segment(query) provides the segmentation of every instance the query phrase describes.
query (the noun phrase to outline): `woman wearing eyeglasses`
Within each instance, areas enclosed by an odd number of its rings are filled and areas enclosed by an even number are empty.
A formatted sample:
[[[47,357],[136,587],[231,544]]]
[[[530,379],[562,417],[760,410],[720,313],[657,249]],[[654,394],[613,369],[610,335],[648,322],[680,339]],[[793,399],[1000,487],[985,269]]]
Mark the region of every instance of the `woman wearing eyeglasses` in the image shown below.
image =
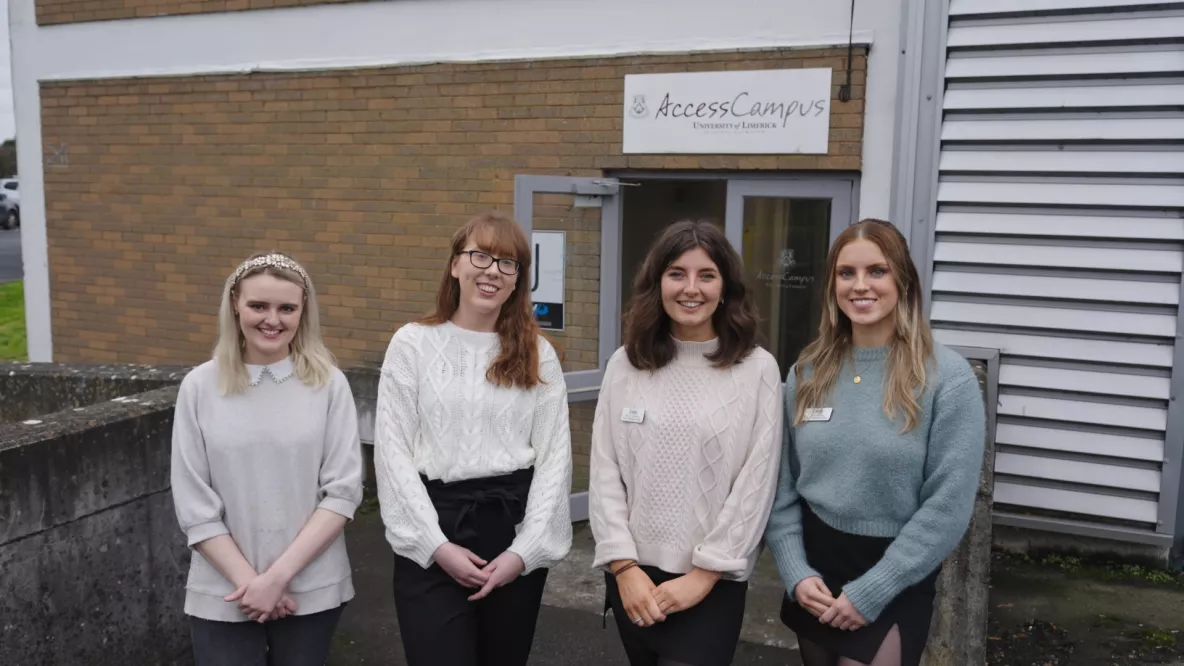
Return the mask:
[[[477,217],[455,233],[433,313],[396,331],[386,353],[380,380],[375,437],[375,465],[380,504],[387,537],[395,553],[394,596],[407,661],[411,665],[526,664],[548,569],[568,554],[572,538],[568,500],[571,472],[570,435],[565,381],[557,352],[543,337],[532,315],[527,281],[532,256],[525,234],[514,219],[494,213]]]

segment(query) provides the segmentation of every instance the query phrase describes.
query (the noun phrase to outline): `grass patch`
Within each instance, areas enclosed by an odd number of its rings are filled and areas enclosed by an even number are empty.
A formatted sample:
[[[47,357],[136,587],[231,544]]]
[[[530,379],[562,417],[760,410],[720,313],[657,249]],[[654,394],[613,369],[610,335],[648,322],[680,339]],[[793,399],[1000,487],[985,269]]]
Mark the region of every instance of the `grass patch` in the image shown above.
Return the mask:
[[[23,283],[19,281],[0,284],[0,361],[27,361],[27,347]]]

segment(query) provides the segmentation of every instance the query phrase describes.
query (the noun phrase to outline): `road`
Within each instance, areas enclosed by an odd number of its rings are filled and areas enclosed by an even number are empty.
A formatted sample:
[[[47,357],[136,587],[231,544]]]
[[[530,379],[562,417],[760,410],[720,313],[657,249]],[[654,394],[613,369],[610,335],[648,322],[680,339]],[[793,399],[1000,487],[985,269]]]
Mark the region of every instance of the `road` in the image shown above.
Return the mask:
[[[22,279],[23,275],[20,236],[21,232],[18,228],[13,230],[0,230],[0,283]]]

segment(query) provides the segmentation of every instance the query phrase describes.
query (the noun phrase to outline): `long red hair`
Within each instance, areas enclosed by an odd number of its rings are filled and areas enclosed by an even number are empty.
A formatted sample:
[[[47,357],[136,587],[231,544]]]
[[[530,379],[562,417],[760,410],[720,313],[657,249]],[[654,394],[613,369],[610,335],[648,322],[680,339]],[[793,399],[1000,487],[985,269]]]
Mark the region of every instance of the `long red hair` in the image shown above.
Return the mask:
[[[500,342],[500,352],[488,369],[486,378],[497,386],[530,389],[539,383],[539,340],[541,331],[533,315],[527,280],[531,272],[532,253],[526,236],[520,225],[511,217],[494,211],[475,217],[453,234],[451,248],[437,295],[435,310],[420,321],[428,325],[438,325],[450,320],[459,307],[460,292],[459,281],[451,274],[452,262],[471,240],[483,251],[495,256],[516,259],[520,265],[514,289],[502,307],[495,328]]]

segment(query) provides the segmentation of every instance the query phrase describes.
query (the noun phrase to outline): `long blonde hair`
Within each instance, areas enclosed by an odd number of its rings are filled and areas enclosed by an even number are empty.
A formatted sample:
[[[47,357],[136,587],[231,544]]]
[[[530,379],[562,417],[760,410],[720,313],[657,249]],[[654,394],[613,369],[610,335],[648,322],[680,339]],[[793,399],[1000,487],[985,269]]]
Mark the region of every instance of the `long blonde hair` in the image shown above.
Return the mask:
[[[883,409],[888,418],[894,420],[902,411],[905,417],[902,433],[915,427],[920,410],[918,399],[926,386],[929,361],[933,356],[932,332],[924,316],[919,276],[903,235],[890,223],[875,219],[866,219],[848,227],[838,236],[828,255],[823,312],[818,337],[803,350],[795,366],[796,404],[793,425],[803,423],[807,408],[820,407],[832,390],[844,361],[852,352],[852,323],[838,306],[835,285],[839,252],[850,242],[863,239],[874,243],[886,257],[898,291],[894,329],[887,360],[887,383],[884,393]],[[812,367],[811,377],[803,380],[804,365]]]
[[[295,374],[304,384],[321,388],[330,382],[336,361],[322,340],[315,289],[306,271],[290,256],[275,251],[254,254],[236,268],[225,282],[219,313],[219,336],[213,355],[219,374],[219,386],[223,396],[244,392],[249,384],[249,377],[243,355],[245,341],[235,311],[235,304],[239,294],[239,286],[244,279],[261,274],[266,274],[294,283],[302,288],[304,301],[299,324],[291,345],[291,358]]]

